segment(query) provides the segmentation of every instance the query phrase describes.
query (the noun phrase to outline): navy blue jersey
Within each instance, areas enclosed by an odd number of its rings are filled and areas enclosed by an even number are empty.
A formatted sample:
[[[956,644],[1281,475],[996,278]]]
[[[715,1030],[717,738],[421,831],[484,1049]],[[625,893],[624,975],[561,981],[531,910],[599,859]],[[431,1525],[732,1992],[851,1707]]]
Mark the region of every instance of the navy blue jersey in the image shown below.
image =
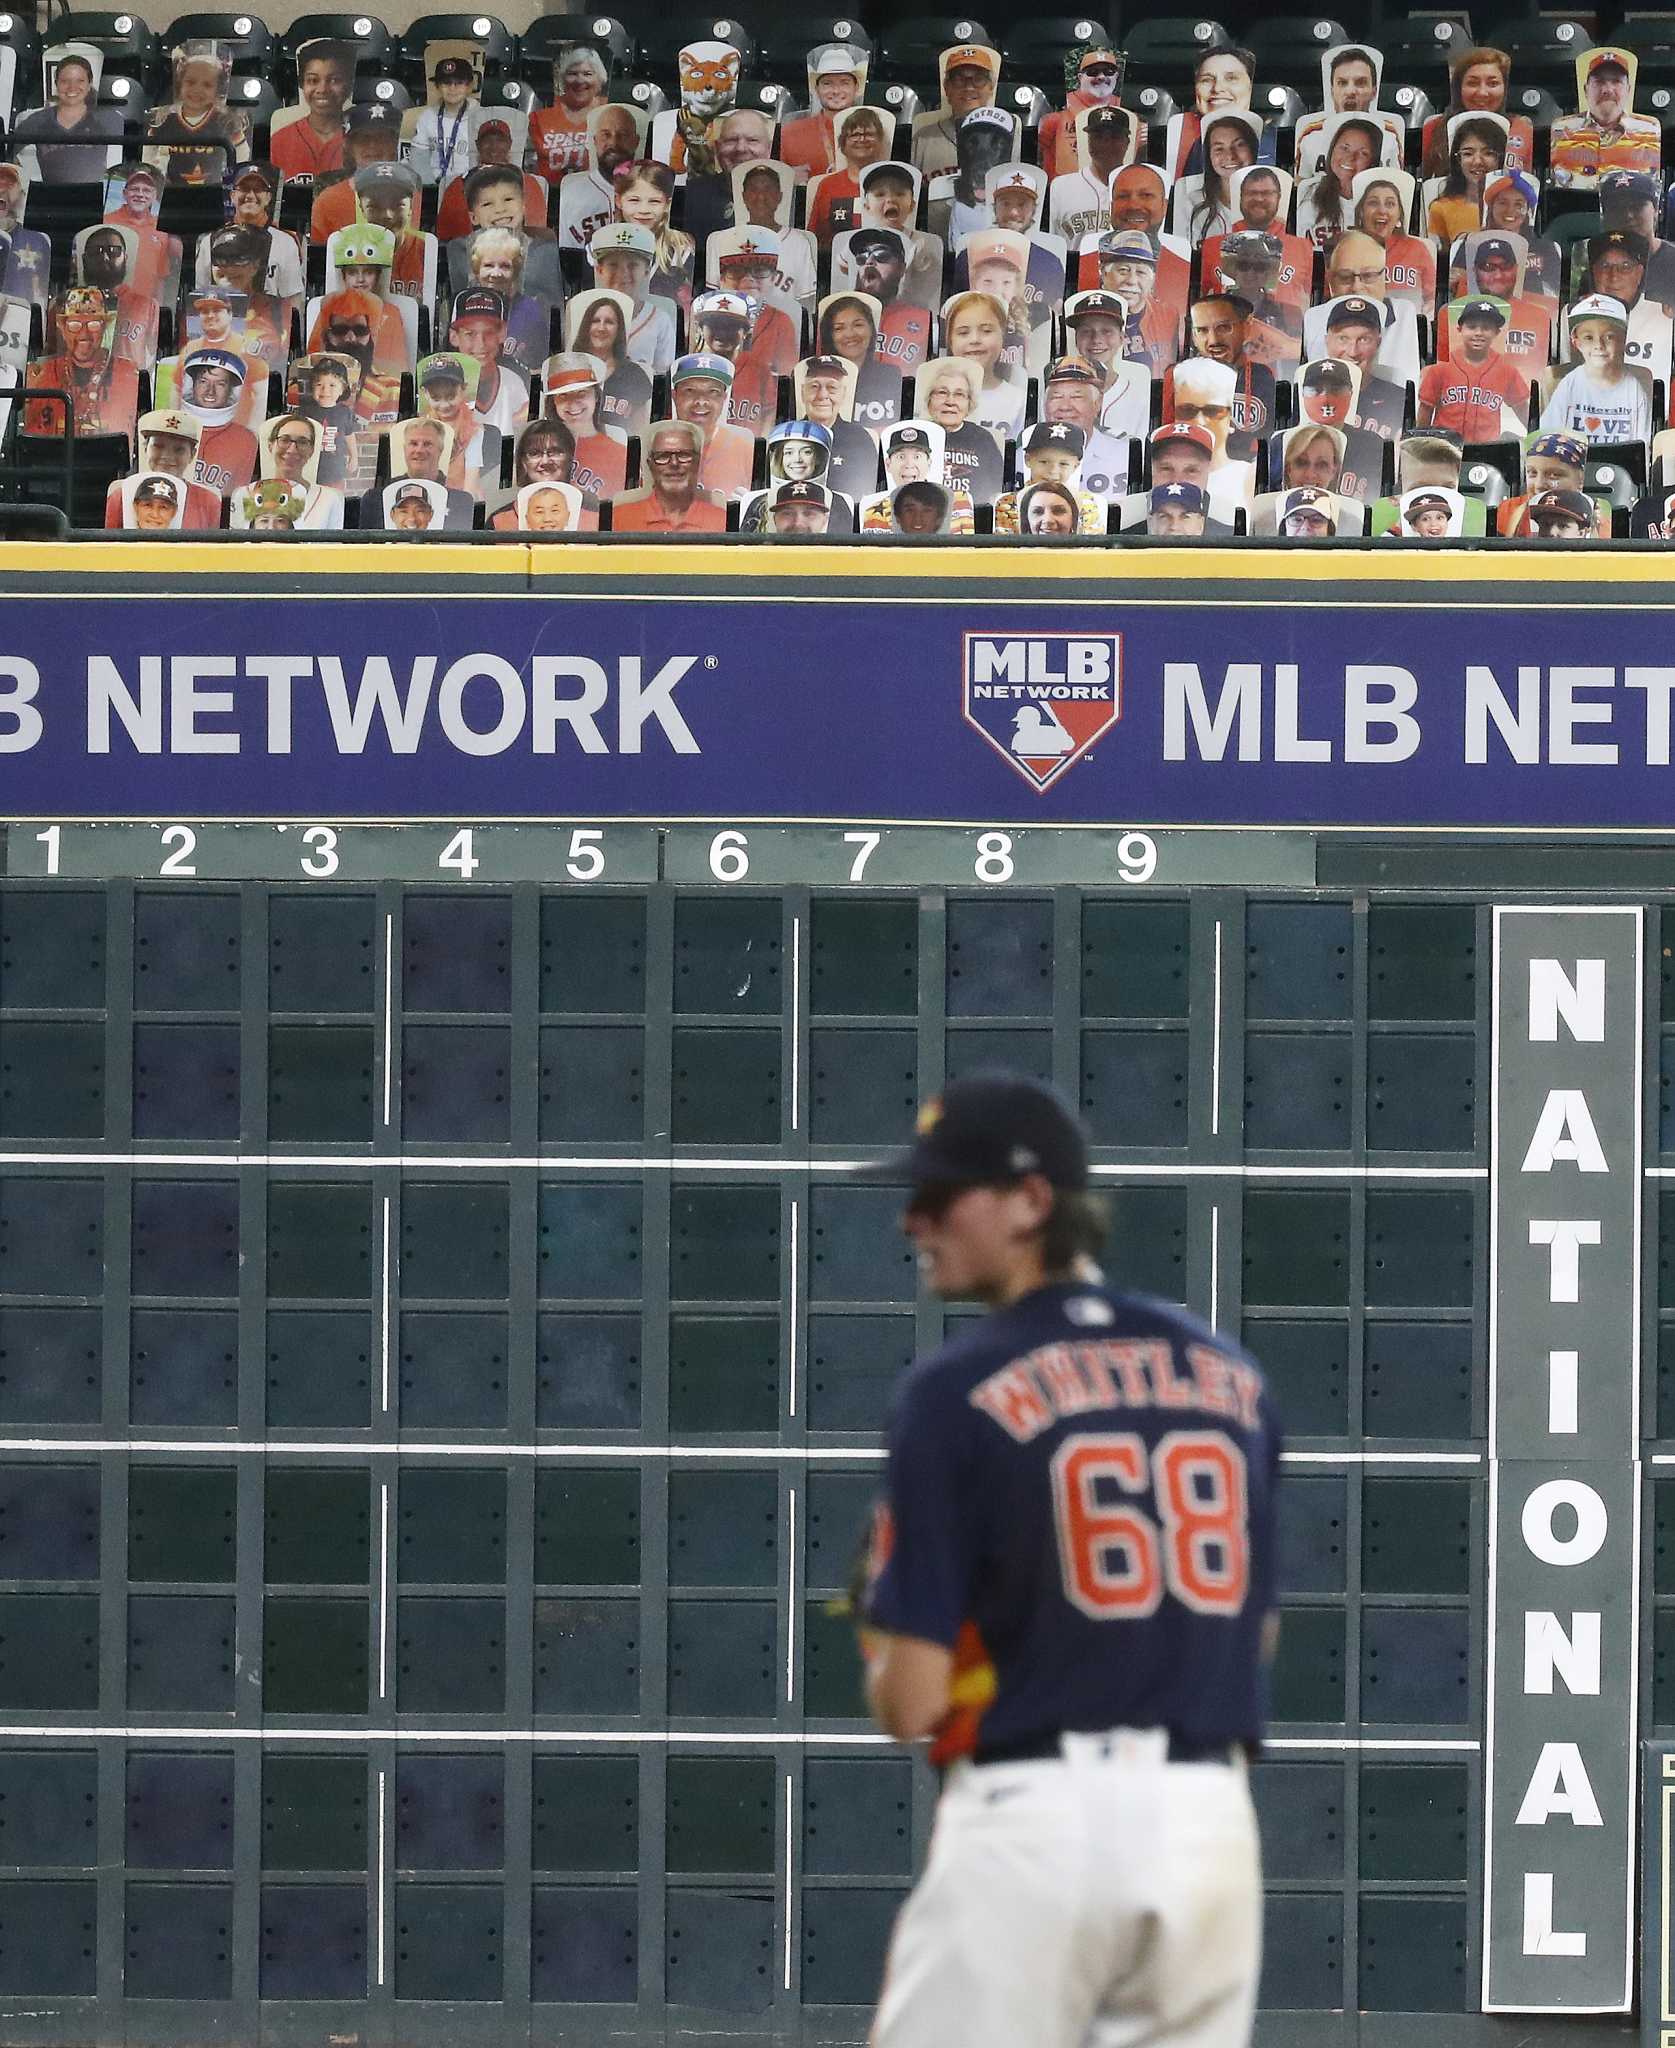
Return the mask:
[[[1275,1603],[1274,1505],[1281,1435],[1261,1371],[1247,1354],[1197,1319],[1157,1299],[1071,1282],[1042,1288],[957,1335],[906,1375],[890,1421],[887,1490],[868,1612],[879,1628],[957,1649],[957,1673],[977,1638],[995,1675],[974,1741],[980,1750],[1063,1731],[1160,1726],[1204,1744],[1259,1740],[1266,1709],[1260,1643],[1264,1615]]]

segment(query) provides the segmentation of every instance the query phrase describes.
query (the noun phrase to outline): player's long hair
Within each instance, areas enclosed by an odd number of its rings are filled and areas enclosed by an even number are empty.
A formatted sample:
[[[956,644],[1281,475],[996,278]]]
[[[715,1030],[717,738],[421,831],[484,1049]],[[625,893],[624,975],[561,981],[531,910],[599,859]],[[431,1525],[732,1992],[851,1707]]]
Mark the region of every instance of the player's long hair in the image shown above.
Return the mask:
[[[1055,1193],[1054,1205],[1041,1229],[1041,1247],[1044,1267],[1050,1274],[1072,1269],[1079,1257],[1098,1258],[1110,1229],[1106,1199],[1092,1191],[1059,1190]]]

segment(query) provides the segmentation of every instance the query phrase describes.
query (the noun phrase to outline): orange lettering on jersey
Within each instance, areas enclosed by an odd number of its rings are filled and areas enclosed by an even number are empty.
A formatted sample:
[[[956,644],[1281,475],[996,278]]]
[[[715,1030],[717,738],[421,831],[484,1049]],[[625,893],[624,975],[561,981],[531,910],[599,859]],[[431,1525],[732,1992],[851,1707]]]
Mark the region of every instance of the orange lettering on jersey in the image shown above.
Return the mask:
[[[1110,1397],[1088,1373],[1086,1355],[1097,1347],[1061,1345],[1050,1346],[1032,1356],[1035,1370],[1043,1391],[1059,1416],[1080,1414],[1108,1405]]]
[[[1148,1355],[1146,1361],[1152,1381],[1156,1405],[1162,1408],[1178,1409],[1196,1406],[1198,1398],[1196,1386],[1175,1376],[1173,1349],[1166,1343],[1154,1342],[1146,1347]]]
[[[1188,1346],[1186,1357],[1197,1385],[1200,1406],[1208,1413],[1230,1417],[1237,1411],[1230,1379],[1230,1361],[1206,1345]]]
[[[1258,1426],[1261,1383],[1259,1375],[1250,1367],[1234,1361],[1229,1361],[1229,1370],[1237,1403],[1239,1421],[1246,1428],[1253,1429]]]
[[[1054,1418],[1052,1406],[1035,1384],[1028,1369],[1031,1361],[1026,1359],[1006,1366],[971,1391],[968,1400],[971,1405],[990,1416],[1018,1442],[1028,1442],[1050,1426]]]
[[[1091,1407],[1102,1408],[1118,1405],[1119,1396],[1107,1354],[1112,1347],[1105,1343],[1095,1341],[1074,1346],[1076,1358],[1092,1389]]]
[[[1121,1382],[1123,1404],[1136,1407],[1150,1407],[1152,1398],[1150,1388],[1145,1376],[1144,1361],[1150,1346],[1140,1341],[1105,1344],[1101,1348],[1108,1366],[1115,1371]]]

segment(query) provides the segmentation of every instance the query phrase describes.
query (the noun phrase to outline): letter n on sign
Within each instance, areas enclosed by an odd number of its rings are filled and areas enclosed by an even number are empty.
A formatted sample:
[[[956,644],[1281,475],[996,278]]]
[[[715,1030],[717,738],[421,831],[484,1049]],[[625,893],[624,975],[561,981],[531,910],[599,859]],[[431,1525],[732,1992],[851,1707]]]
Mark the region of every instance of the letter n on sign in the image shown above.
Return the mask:
[[[1489,1527],[1482,2006],[1485,2011],[1574,2013],[1627,2011],[1633,1994],[1638,1592],[1640,1233],[1643,1052],[1642,920],[1639,908],[1497,908],[1494,914],[1489,1307]]]

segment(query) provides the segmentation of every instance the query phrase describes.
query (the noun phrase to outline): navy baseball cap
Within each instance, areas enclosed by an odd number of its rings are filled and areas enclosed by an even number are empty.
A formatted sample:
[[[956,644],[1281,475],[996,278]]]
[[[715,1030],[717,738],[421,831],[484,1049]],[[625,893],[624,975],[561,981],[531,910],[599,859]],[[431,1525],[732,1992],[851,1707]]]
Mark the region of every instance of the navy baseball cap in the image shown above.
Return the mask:
[[[1560,461],[1577,468],[1585,467],[1589,445],[1580,437],[1557,432],[1548,432],[1537,436],[1529,443],[1527,455]]]
[[[500,291],[489,287],[473,286],[459,293],[452,303],[450,322],[471,317],[484,316],[505,322],[508,310],[506,298]]]
[[[1026,433],[1021,444],[1027,454],[1047,449],[1061,448],[1080,458],[1085,453],[1087,437],[1083,429],[1073,424],[1041,420],[1033,424]]]
[[[1594,503],[1580,490],[1568,489],[1548,492],[1533,499],[1528,509],[1532,521],[1550,517],[1567,517],[1579,520],[1591,528],[1596,516]]]
[[[1189,512],[1205,512],[1208,508],[1208,494],[1198,485],[1181,482],[1173,482],[1153,487],[1149,497],[1149,510],[1154,511],[1170,508],[1184,509]]]
[[[1643,267],[1649,261],[1650,245],[1647,238],[1631,230],[1618,228],[1605,230],[1587,241],[1587,257],[1590,265],[1600,256],[1614,250],[1622,250]]]
[[[790,480],[779,485],[770,501],[772,506],[803,504],[815,504],[828,509],[831,502],[830,494],[824,485],[812,480]]]
[[[1661,196],[1659,181],[1650,174],[1625,170],[1608,170],[1600,176],[1597,188],[1602,201],[1617,198],[1630,203],[1656,203]]]
[[[1072,1105],[1056,1090],[1034,1079],[997,1069],[974,1073],[955,1081],[919,1109],[914,1144],[872,1170],[875,1177],[908,1182],[914,1189],[1004,1183],[1040,1172],[1058,1189],[1085,1190],[1090,1182],[1086,1133]]]

